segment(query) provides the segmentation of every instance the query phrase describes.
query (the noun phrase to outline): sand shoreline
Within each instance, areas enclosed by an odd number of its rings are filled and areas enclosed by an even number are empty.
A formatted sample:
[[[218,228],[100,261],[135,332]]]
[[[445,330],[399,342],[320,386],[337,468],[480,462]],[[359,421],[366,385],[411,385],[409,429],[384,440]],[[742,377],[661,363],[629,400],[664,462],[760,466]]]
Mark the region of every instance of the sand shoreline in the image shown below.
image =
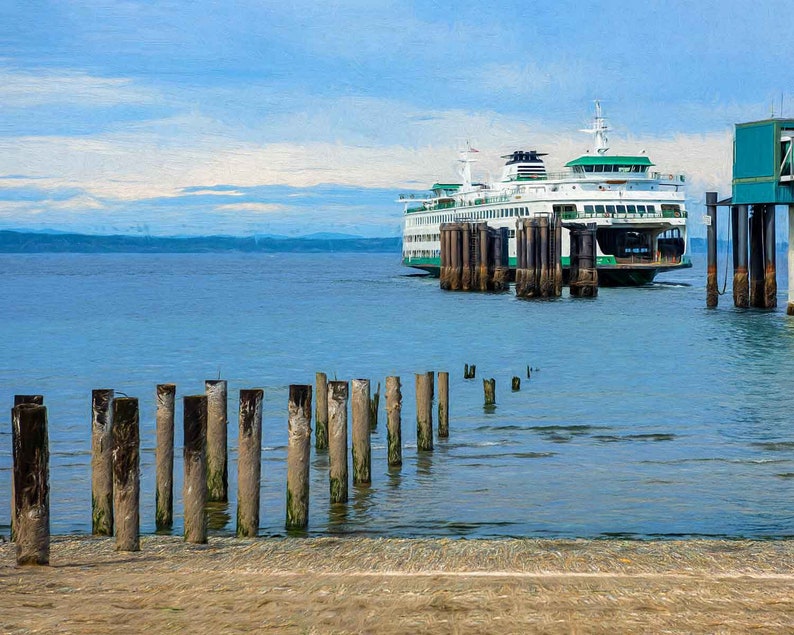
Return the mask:
[[[61,536],[52,538],[51,567],[16,568],[12,543],[0,544],[0,626],[7,633],[81,632],[168,632],[185,629],[201,632],[357,633],[460,632],[623,632],[639,631],[736,632],[790,632],[794,627],[794,541],[708,540],[631,541],[621,540],[314,538],[267,538],[248,540],[212,536],[207,546],[186,545],[179,537],[144,536],[140,553],[115,552],[113,539]]]

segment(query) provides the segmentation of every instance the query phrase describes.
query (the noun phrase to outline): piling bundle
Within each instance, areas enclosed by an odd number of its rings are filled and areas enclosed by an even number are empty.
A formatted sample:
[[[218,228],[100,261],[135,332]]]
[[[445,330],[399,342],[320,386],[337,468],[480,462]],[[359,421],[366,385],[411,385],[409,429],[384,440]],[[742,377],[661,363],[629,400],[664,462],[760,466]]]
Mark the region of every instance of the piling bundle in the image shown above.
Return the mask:
[[[570,265],[569,274],[570,296],[575,297],[596,297],[598,293],[598,276],[596,262],[596,229],[585,225],[577,224],[569,227],[570,237]]]
[[[484,223],[443,223],[440,228],[441,250],[440,287],[445,290],[482,291],[502,291],[508,288],[509,267],[507,250],[509,234],[507,228],[493,228]]]
[[[539,298],[560,297],[562,289],[561,243],[562,230],[561,217],[557,214],[520,218],[516,222],[516,296],[526,298]]]

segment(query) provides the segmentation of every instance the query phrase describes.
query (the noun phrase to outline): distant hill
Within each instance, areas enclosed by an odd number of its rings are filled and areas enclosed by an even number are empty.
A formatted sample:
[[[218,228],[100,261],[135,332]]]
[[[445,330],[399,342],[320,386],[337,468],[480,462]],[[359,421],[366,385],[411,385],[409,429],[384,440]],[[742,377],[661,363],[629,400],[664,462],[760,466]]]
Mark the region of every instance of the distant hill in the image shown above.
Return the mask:
[[[378,238],[340,237],[332,235],[316,235],[312,237],[291,238],[210,236],[204,237],[163,237],[116,235],[91,235],[66,233],[50,234],[1,230],[0,235],[0,253],[181,253],[224,252],[340,252],[399,253],[401,249],[401,237]]]

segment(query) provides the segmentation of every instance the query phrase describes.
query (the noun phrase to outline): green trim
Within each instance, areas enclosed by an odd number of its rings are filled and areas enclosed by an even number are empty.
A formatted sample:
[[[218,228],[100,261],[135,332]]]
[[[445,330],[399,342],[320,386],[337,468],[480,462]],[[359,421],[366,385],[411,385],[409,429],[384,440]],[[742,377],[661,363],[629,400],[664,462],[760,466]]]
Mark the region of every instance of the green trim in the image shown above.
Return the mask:
[[[647,156],[614,156],[604,155],[606,156],[584,155],[565,164],[566,167],[582,166],[589,165],[618,165],[622,166],[631,165],[639,165],[650,166],[654,165]]]
[[[448,190],[458,190],[461,186],[461,184],[439,183],[434,183],[430,189],[433,190],[439,189]]]

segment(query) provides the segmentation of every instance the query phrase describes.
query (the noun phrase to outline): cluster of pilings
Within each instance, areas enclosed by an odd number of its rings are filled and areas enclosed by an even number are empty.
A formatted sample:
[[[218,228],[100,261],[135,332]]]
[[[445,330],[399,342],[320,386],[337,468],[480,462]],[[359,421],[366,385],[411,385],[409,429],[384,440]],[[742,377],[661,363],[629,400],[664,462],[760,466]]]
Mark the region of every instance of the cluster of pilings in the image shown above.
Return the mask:
[[[598,293],[598,278],[596,256],[596,228],[581,224],[569,225],[570,239],[570,261],[569,278],[570,296],[575,297],[596,297]]]
[[[518,218],[516,224],[516,259],[515,290],[517,297],[536,298],[561,297],[563,281],[561,259],[562,231],[561,218],[557,213],[550,216],[544,215],[528,218]]]
[[[112,388],[92,392],[92,534],[116,537],[117,551],[140,551],[140,447],[138,398],[116,396]],[[16,395],[12,412],[13,468],[11,506],[11,539],[16,542],[17,564],[49,564],[50,530],[49,505],[49,446],[46,409],[42,395]],[[183,397],[184,456],[184,540],[193,543],[207,543],[207,501],[228,501],[227,388],[225,379],[205,382],[205,394]],[[328,451],[330,503],[345,503],[348,499],[348,399],[352,394],[352,484],[368,486],[372,481],[370,434],[374,431],[373,410],[377,412],[379,390],[373,400],[368,379],[328,382],[325,373],[318,373],[315,446]],[[240,390],[238,458],[237,536],[254,538],[259,531],[263,389]],[[286,518],[285,529],[304,530],[308,524],[312,385],[289,386]],[[173,473],[175,384],[161,384],[156,387],[156,530],[171,530],[173,522]],[[433,403],[435,396],[435,372],[416,374],[417,450],[433,451]],[[399,467],[402,463],[401,390],[400,377],[390,376],[386,380],[388,466]],[[449,437],[449,377],[447,372],[438,372],[438,437]]]
[[[458,222],[460,223],[443,223],[440,227],[441,260],[440,281],[441,288],[447,290],[478,291],[501,291],[507,289],[509,280],[508,244],[509,234],[507,228],[493,228],[484,223]]]
[[[731,227],[733,274],[733,292],[734,306],[738,308],[775,308],[777,304],[775,233],[775,206],[771,204],[731,205]],[[717,307],[719,293],[717,275],[717,192],[706,192],[707,216],[707,307]]]

